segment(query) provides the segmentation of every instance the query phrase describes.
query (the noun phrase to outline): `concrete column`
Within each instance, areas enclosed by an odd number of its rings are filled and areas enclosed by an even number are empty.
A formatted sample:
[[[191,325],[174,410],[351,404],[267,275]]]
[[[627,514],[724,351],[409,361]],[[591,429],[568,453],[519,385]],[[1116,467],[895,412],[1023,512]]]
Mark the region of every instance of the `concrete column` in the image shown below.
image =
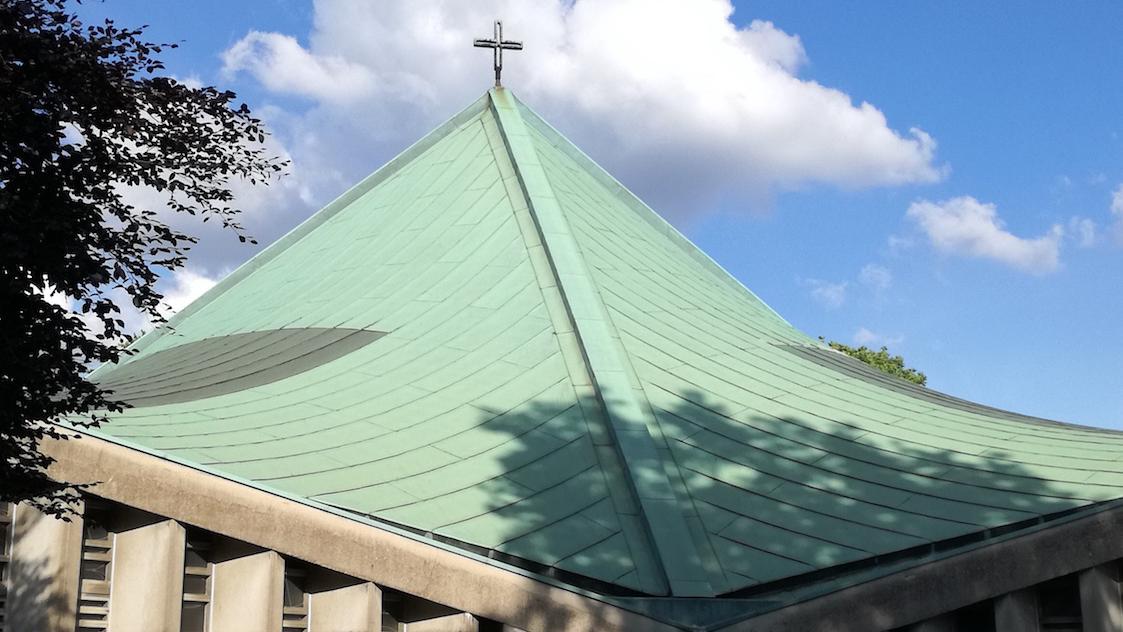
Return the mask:
[[[380,588],[372,583],[361,583],[354,585],[313,593],[309,597],[309,619],[311,623],[309,632],[382,632],[382,593]]]
[[[15,507],[13,516],[11,558],[9,569],[6,621],[6,630],[34,630],[38,632],[73,632],[76,627],[76,613],[80,584],[79,580],[82,546],[82,508],[67,522],[43,513],[23,502]]]
[[[173,520],[166,520],[117,533],[114,541],[109,616],[109,628],[115,632],[180,632],[185,546],[185,528]]]
[[[994,601],[995,620],[997,632],[1040,632],[1039,616],[1036,595],[1032,588],[1027,588],[997,597]]]
[[[1106,564],[1082,571],[1079,577],[1082,619],[1084,632],[1123,632],[1123,602],[1121,596],[1118,572],[1118,567],[1114,564]]]
[[[410,622],[402,625],[403,632],[478,632],[479,628],[478,620],[472,615],[468,613],[458,613],[439,617]]]
[[[211,616],[209,632],[276,632],[281,629],[283,613],[284,579],[284,559],[273,550],[215,563],[212,570]]]
[[[944,614],[914,624],[908,628],[908,632],[957,632],[956,623],[954,615],[948,614]]]

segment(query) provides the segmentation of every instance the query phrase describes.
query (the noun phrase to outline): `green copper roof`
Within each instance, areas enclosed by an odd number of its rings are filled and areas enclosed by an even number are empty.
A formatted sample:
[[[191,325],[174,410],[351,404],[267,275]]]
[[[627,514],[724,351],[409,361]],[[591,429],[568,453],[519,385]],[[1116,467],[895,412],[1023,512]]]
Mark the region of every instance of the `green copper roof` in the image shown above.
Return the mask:
[[[497,88],[243,266],[157,331],[138,340],[135,357],[94,375],[137,405],[96,432],[269,488],[382,520],[565,578],[588,577],[595,588],[653,595],[707,596],[766,589],[772,582],[941,543],[1123,496],[1123,434],[1017,416],[900,383],[830,350],[794,329],[505,90]]]

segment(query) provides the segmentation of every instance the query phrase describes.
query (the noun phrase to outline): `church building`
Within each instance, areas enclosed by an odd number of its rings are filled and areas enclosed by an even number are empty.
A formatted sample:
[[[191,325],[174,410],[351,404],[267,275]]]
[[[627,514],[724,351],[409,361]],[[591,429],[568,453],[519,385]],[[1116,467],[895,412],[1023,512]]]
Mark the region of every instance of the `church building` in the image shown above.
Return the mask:
[[[105,425],[44,446],[59,480],[91,484],[77,518],[60,522],[25,504],[4,507],[0,521],[5,632],[260,632],[675,631],[781,632],[1123,631],[1118,562],[1123,550],[1123,433],[1038,419],[982,406],[886,376],[800,333],[504,88],[496,87],[218,283],[214,288],[132,346],[136,353],[91,377],[132,406]]]

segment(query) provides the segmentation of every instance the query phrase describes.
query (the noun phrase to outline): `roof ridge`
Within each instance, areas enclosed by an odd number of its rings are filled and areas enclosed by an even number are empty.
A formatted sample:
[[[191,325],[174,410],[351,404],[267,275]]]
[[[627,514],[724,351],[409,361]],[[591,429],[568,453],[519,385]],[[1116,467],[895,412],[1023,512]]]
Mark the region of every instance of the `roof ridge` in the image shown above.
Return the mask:
[[[739,291],[745,292],[755,299],[774,316],[796,330],[785,318],[739,279],[692,242],[673,225],[645,202],[575,144],[570,141],[547,121],[515,97],[515,102],[522,110],[531,115],[531,124],[548,139],[552,141],[554,146],[585,168],[587,173],[603,185],[642,219],[650,224],[669,239],[686,254],[707,268],[724,282]]]
[[[616,451],[626,472],[630,488],[639,504],[641,516],[671,594],[675,596],[712,596],[716,594],[702,565],[701,558],[650,429],[656,425],[651,409],[618,341],[619,335],[610,319],[578,246],[546,176],[513,96],[502,87],[489,90],[492,111],[505,145],[570,321],[597,400],[606,418]]]

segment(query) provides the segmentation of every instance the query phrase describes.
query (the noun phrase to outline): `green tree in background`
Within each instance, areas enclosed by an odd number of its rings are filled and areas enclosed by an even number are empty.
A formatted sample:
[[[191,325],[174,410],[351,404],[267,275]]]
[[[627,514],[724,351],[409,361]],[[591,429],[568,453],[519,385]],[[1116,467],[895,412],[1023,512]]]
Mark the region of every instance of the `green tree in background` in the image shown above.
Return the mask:
[[[827,343],[829,347],[865,363],[885,373],[922,386],[926,385],[927,378],[925,374],[913,368],[905,366],[904,358],[899,355],[891,355],[885,345],[876,351],[865,346],[854,347],[835,341],[831,341]]]

